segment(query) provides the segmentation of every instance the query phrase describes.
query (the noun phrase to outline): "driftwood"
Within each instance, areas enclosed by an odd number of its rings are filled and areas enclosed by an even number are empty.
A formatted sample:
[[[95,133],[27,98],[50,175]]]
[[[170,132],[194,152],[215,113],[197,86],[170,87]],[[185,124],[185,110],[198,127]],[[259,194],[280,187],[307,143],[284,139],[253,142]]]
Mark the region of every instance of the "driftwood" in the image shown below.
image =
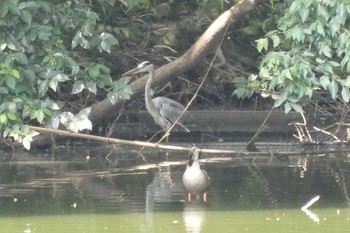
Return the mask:
[[[308,155],[321,156],[323,157],[332,154],[346,154],[350,152],[349,143],[342,143],[340,144],[333,144],[332,148],[328,147],[322,151],[322,149],[316,150],[313,147],[309,150],[281,151],[274,151],[270,148],[268,148],[264,151],[255,151],[251,152],[247,151],[243,148],[239,150],[233,150],[213,149],[201,148],[201,152],[208,154],[213,154],[228,155],[233,157],[217,158],[209,158],[210,162],[226,162],[231,160],[235,157],[242,158],[253,158],[253,161],[260,156],[269,156],[271,161],[273,158],[295,156],[304,156]],[[190,151],[190,148],[179,146],[154,143],[138,141],[132,141],[114,138],[110,138],[92,135],[71,132],[69,131],[49,129],[45,128],[30,126],[31,129],[40,133],[68,137],[80,138],[90,140],[97,141],[109,144],[115,144],[128,145],[140,147],[147,147],[161,150],[182,151]]]
[[[169,81],[170,78],[178,75],[194,67],[199,62],[208,55],[216,52],[228,27],[231,23],[241,18],[243,15],[252,10],[261,3],[266,2],[263,0],[242,0],[219,16],[202,35],[191,48],[186,51],[183,55],[172,62],[161,67],[156,70],[156,78],[154,82],[157,85],[163,84]],[[104,121],[113,119],[117,116],[125,100],[119,100],[113,105],[107,98],[92,105],[89,118],[94,125]],[[136,80],[130,84],[133,94],[131,100],[139,97],[143,93],[148,76],[146,75]],[[41,135],[35,138],[33,144],[45,145],[49,145],[51,142],[51,138],[46,135]]]

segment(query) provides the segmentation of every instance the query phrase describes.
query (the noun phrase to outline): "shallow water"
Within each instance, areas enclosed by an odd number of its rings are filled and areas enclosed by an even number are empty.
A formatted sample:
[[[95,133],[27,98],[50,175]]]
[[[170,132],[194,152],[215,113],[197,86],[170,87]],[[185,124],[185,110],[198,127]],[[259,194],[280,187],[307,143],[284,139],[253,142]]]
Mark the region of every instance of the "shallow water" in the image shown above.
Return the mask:
[[[212,180],[207,204],[200,200],[186,201],[186,192],[180,180],[185,169],[187,153],[172,153],[166,156],[164,152],[152,152],[145,155],[149,163],[144,162],[135,151],[128,149],[104,147],[88,147],[63,148],[45,152],[39,151],[28,153],[17,152],[13,154],[2,153],[0,168],[0,220],[1,232],[86,232],[262,232],[348,232],[350,224],[349,167],[349,159],[345,156],[298,156],[287,158],[242,158],[219,155],[205,155],[202,161],[202,166],[208,173]],[[307,210],[302,211],[301,207],[318,194],[321,198]]]

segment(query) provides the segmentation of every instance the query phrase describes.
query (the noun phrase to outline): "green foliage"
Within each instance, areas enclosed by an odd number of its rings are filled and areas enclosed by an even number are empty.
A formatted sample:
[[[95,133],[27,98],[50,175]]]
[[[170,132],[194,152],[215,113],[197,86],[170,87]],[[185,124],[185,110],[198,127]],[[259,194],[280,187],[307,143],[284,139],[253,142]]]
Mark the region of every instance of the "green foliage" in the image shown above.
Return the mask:
[[[272,97],[275,101],[275,107],[283,106],[286,113],[292,109],[296,111],[303,111],[300,101],[306,98],[311,99],[315,96],[315,92],[326,92],[334,99],[341,97],[347,103],[350,99],[350,51],[350,34],[349,29],[350,23],[349,19],[350,15],[350,1],[345,1],[323,0],[324,1],[312,0],[296,0],[294,1],[287,1],[278,7],[283,10],[283,15],[278,19],[277,29],[267,33],[265,37],[257,40],[257,48],[259,52],[266,51],[261,63],[258,78],[254,78],[254,75],[247,80],[239,82],[239,86],[240,90],[234,93],[240,97],[246,97],[250,95],[255,91],[261,92],[264,97]]]
[[[130,77],[122,77],[116,82],[114,82],[111,89],[112,89],[108,94],[107,96],[110,101],[114,104],[115,104],[118,99],[129,99],[129,97],[132,93],[132,91],[129,85],[128,84],[130,80]]]
[[[124,81],[112,81],[110,70],[103,59],[96,59],[97,56],[104,56],[118,45],[117,35],[124,36],[128,34],[125,30],[106,31],[106,27],[100,24],[100,15],[113,7],[119,7],[115,0],[104,0],[94,1],[93,6],[79,1],[67,1],[59,0],[55,1],[35,0],[31,1],[9,0],[1,0],[0,6],[0,62],[0,131],[3,137],[10,137],[22,143],[25,147],[29,149],[33,134],[29,129],[28,124],[40,124],[50,127],[57,128],[60,122],[73,131],[85,129],[91,129],[91,122],[87,119],[90,111],[86,110],[75,115],[65,109],[65,105],[69,102],[73,94],[76,98],[81,98],[85,92],[97,94],[98,90],[110,90],[114,94],[113,101],[119,98],[129,98],[130,90]],[[125,5],[133,7],[143,1],[120,1]],[[114,87],[124,82],[126,90],[120,89],[119,96]],[[72,91],[68,97],[67,89]]]
[[[208,15],[216,15],[223,10],[223,6],[225,2],[224,0],[197,0],[199,4],[199,10],[205,14]]]

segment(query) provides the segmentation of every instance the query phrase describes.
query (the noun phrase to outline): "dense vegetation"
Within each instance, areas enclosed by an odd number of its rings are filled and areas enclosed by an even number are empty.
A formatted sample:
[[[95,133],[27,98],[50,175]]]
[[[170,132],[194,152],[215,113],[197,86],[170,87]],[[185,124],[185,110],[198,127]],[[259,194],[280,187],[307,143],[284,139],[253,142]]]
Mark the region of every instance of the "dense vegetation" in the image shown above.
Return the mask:
[[[293,1],[286,1],[276,6],[274,15],[277,19],[276,28],[268,32],[265,37],[257,40],[257,50],[267,52],[263,57],[258,74],[252,74],[249,79],[243,78],[236,80],[239,84],[235,92],[240,97],[250,97],[256,90],[265,97],[272,97],[275,101],[274,107],[284,106],[284,110],[288,112],[292,109],[299,112],[303,111],[302,105],[309,100],[315,102],[321,99],[340,101],[346,104],[350,99],[350,34],[349,30],[350,22],[350,1],[325,0],[321,1],[311,0],[297,0]]]
[[[74,132],[85,129],[91,129],[92,125],[89,118],[91,103],[107,98],[113,103],[120,99],[127,99],[131,96],[130,77],[121,77],[122,73],[141,60],[150,60],[158,66],[169,62],[187,50],[207,27],[221,12],[235,3],[221,0],[209,1],[202,0],[192,1],[102,0],[92,1],[32,0],[34,1],[4,0],[0,2],[0,55],[0,132],[4,138],[9,137],[29,148],[33,134],[27,125],[41,125],[55,129],[62,125]],[[335,100],[341,98],[345,104],[350,100],[349,54],[350,38],[348,29],[349,23],[350,6],[348,1],[323,0],[286,1],[270,1],[231,26],[221,47],[227,63],[211,71],[211,77],[204,86],[197,101],[198,107],[220,105],[233,108],[241,102],[232,96],[249,97],[260,94],[264,97],[271,96],[275,101],[275,108],[283,105],[286,112],[291,110],[302,111],[302,103],[307,99],[315,100],[328,95]],[[175,93],[193,92],[208,66],[208,62],[204,61],[191,72],[192,79],[186,77],[177,81],[169,92]],[[264,52],[260,63],[258,52]],[[257,40],[257,51],[255,46]]]

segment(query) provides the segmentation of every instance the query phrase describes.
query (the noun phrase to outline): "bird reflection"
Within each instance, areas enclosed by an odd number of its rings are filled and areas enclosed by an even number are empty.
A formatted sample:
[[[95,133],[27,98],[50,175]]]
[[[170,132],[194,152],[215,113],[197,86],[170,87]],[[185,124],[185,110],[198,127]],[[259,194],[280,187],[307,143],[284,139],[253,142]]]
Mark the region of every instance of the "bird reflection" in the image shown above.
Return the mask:
[[[151,183],[147,186],[146,193],[146,213],[150,213],[154,211],[155,204],[158,203],[163,203],[170,202],[172,201],[173,191],[175,187],[175,184],[172,179],[171,176],[172,171],[170,166],[166,166],[164,167],[160,167],[158,172],[154,174],[154,177]]]
[[[206,204],[200,201],[200,200],[190,202],[186,203],[183,213],[183,217],[186,230],[186,232],[196,233],[197,232],[201,232],[202,226],[205,219],[206,211]]]

